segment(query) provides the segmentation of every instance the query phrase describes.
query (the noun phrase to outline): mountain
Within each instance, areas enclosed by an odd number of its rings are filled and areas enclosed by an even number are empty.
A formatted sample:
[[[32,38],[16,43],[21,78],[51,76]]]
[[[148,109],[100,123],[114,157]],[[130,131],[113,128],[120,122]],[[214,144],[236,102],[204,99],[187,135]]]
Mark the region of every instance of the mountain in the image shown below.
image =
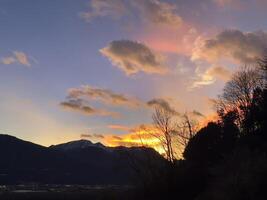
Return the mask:
[[[99,143],[92,143],[91,141],[87,140],[76,140],[78,141],[73,141],[57,145],[51,145],[50,148],[57,149],[57,150],[61,150],[65,151],[79,149],[84,149],[90,147],[102,148],[106,148],[103,144]]]
[[[157,162],[164,162],[164,159],[154,150],[150,148],[133,147],[129,148],[125,147],[107,147],[100,143],[93,143],[87,140],[80,140],[52,146],[46,147],[22,140],[12,136],[0,134],[0,184],[40,183],[47,184],[79,184],[100,185],[111,184],[115,185],[124,184],[130,184],[130,182],[134,176],[134,167],[142,167],[146,163],[148,159]]]

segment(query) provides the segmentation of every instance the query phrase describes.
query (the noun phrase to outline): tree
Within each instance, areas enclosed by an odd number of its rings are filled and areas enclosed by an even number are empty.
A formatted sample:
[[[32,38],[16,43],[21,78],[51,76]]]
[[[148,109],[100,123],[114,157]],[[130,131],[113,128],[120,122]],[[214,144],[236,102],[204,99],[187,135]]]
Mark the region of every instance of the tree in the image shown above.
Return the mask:
[[[262,78],[264,81],[264,85],[266,90],[267,84],[267,52],[266,50],[266,55],[262,58],[258,60],[258,66],[259,66],[261,71],[263,72],[262,74]]]
[[[221,128],[217,123],[211,122],[207,125],[207,126],[201,129],[189,142],[185,149],[184,154],[184,158],[187,160],[200,163],[212,163],[216,161],[221,157],[220,150],[220,142],[222,133],[222,129]]]
[[[183,115],[177,115],[162,107],[156,107],[154,113],[152,117],[155,127],[159,131],[153,135],[160,140],[166,157],[169,162],[174,163],[181,155],[180,151],[184,149],[187,145],[188,141],[195,135],[196,131],[196,122],[190,119],[189,115],[186,113]]]
[[[177,124],[177,128],[176,133],[178,144],[183,147],[182,150],[186,147],[190,139],[196,134],[197,130],[197,122],[194,120],[193,120],[190,118],[188,113],[185,113],[181,118],[180,122]]]
[[[248,127],[243,123],[249,114],[249,111],[253,101],[255,95],[255,91],[260,89],[260,90],[264,88],[264,81],[261,72],[259,68],[255,67],[256,68],[243,68],[242,70],[235,73],[230,81],[226,83],[226,84],[223,90],[223,94],[221,95],[216,103],[216,107],[219,115],[221,116],[229,112],[236,112],[238,117],[236,121],[240,128],[241,128],[247,132],[249,131],[249,127]]]
[[[175,158],[174,154],[174,150],[172,144],[172,135],[175,130],[175,128],[173,120],[173,114],[169,111],[168,110],[161,107],[156,107],[155,110],[154,115],[153,113],[152,118],[156,127],[159,131],[159,133],[156,133],[155,136],[160,140],[162,144],[162,148],[164,149],[167,160],[171,162],[174,162]]]

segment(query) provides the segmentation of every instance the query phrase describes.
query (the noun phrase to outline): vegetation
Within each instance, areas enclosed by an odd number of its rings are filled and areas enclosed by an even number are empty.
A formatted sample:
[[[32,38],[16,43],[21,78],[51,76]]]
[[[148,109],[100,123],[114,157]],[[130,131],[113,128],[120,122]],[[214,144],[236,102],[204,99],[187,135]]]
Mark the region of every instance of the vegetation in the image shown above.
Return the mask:
[[[171,196],[177,197],[177,199],[190,200],[196,199],[197,200],[237,200],[266,199],[267,195],[265,188],[267,181],[267,81],[267,56],[257,62],[254,67],[245,67],[233,75],[231,80],[227,82],[222,93],[215,102],[215,107],[218,114],[219,120],[215,122],[209,122],[206,126],[195,132],[192,121],[185,115],[182,127],[177,125],[172,114],[165,110],[157,108],[153,117],[156,126],[162,134],[161,138],[167,158],[167,164],[160,168],[153,166],[153,170],[158,169],[157,175],[150,174],[151,178],[150,184],[139,188],[138,199],[166,199]],[[184,144],[183,159],[178,159],[175,156],[175,149],[174,144],[177,139]]]
[[[210,123],[198,130],[195,123],[187,113],[180,115],[162,107],[157,107],[152,117],[157,132],[154,136],[158,138],[162,145],[166,159],[164,159],[152,149],[146,148],[138,148],[126,149],[122,147],[114,148],[113,153],[117,151],[115,158],[122,158],[124,170],[130,165],[137,187],[121,188],[113,190],[108,189],[85,191],[78,190],[73,193],[69,191],[60,193],[56,192],[30,193],[21,194],[5,192],[0,193],[0,199],[126,199],[153,200],[175,198],[185,200],[266,200],[267,194],[265,187],[267,183],[267,56],[259,61],[254,67],[245,67],[233,75],[231,80],[227,82],[222,93],[215,102],[215,107],[218,114],[218,120]],[[46,166],[46,172],[41,177],[43,181],[50,176],[55,177],[60,174],[49,161],[51,161],[58,166],[61,172],[69,172],[71,168],[76,170],[72,177],[76,178],[82,175],[81,183],[89,177],[93,180],[92,174],[87,174],[84,170],[88,171],[88,165],[95,174],[100,168],[103,175],[111,173],[104,168],[98,166],[104,166],[111,170],[110,165],[100,163],[93,168],[90,161],[104,159],[105,163],[114,159],[110,151],[105,151],[101,148],[75,151],[71,153],[71,161],[61,152],[54,153],[53,149],[46,148],[8,136],[2,136],[2,157],[5,162],[1,165],[1,169],[10,169],[9,160],[22,163],[16,166],[12,165],[11,169],[17,171],[11,175],[16,178],[23,177],[23,172],[30,177],[34,174],[27,169],[33,169],[38,174],[40,167]],[[83,161],[89,151],[95,156],[87,162]],[[113,170],[114,178],[119,178]],[[10,148],[10,146],[14,144],[16,148]],[[17,160],[17,155],[20,155],[20,160]],[[98,182],[101,176],[96,176]],[[34,159],[30,162],[29,157]]]

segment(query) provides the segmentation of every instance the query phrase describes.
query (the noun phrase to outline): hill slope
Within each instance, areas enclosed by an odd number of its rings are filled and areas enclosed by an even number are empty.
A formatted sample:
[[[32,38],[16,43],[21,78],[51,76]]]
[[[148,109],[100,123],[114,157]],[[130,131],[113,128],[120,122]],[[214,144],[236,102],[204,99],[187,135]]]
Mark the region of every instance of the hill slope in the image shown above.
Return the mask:
[[[56,145],[48,147],[41,146],[30,142],[24,141],[12,136],[6,135],[0,135],[0,184],[13,184],[34,182],[37,183],[60,184],[129,184],[132,176],[134,172],[130,161],[133,160],[143,164],[147,158],[163,162],[162,157],[152,149],[135,147],[131,148],[121,147],[110,148],[105,146],[100,143],[93,144],[92,142],[86,140],[74,141],[63,144]]]

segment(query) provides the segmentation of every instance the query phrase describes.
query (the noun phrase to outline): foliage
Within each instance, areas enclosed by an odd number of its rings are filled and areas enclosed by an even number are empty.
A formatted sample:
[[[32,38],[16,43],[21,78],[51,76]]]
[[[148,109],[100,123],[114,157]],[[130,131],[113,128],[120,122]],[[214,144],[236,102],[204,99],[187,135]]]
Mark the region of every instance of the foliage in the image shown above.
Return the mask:
[[[230,81],[226,84],[222,95],[220,95],[216,103],[217,112],[219,117],[218,121],[209,123],[195,134],[189,135],[185,144],[183,155],[184,160],[176,160],[171,157],[172,146],[170,146],[168,160],[170,165],[164,169],[163,178],[161,183],[156,182],[150,185],[150,195],[146,195],[146,199],[163,199],[173,195],[185,200],[222,200],[226,199],[231,200],[240,200],[267,199],[267,194],[265,187],[267,184],[267,81],[267,56],[258,62],[256,67],[252,68],[245,68],[235,73]],[[171,115],[167,115],[162,111],[157,111],[153,118],[155,122],[165,135],[167,143],[172,144],[171,132],[178,134],[182,132],[180,128],[178,132],[172,131],[176,128]],[[187,133],[190,133],[190,126],[187,126]]]

